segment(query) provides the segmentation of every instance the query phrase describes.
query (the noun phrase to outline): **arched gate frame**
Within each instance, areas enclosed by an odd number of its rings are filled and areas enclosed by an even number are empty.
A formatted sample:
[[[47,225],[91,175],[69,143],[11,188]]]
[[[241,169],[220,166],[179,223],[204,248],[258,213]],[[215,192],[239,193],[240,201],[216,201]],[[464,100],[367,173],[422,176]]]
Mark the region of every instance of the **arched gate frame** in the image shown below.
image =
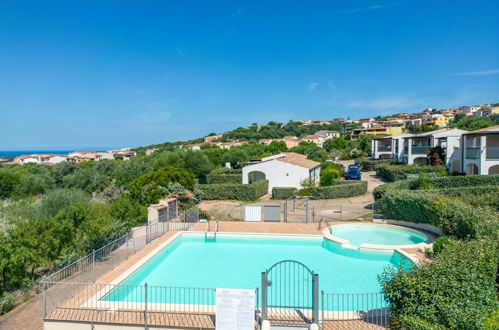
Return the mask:
[[[262,299],[262,320],[269,320],[270,323],[279,325],[319,323],[319,276],[302,263],[292,260],[283,260],[275,264],[265,272],[262,272],[262,285],[261,289]]]

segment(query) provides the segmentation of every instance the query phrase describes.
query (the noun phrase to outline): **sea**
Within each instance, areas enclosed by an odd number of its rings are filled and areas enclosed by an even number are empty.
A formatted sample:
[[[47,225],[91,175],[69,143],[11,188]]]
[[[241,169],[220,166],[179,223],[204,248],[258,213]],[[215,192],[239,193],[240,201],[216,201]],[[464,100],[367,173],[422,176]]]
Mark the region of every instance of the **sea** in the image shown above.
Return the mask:
[[[60,154],[65,155],[72,152],[77,151],[77,150],[3,150],[5,151],[0,150],[0,158],[13,158],[21,155],[40,154]],[[90,150],[98,152],[102,152],[106,150],[103,149],[87,149]],[[78,150],[82,150],[83,149],[78,149]]]

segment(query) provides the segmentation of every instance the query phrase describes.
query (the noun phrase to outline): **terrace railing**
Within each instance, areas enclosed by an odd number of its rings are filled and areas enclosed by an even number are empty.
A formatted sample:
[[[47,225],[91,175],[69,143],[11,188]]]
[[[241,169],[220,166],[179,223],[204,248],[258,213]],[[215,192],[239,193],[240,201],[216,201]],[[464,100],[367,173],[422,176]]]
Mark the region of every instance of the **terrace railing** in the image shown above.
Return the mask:
[[[499,147],[486,147],[486,160],[499,160]]]
[[[50,274],[43,277],[42,280],[47,283],[53,283],[71,280],[71,281],[94,282],[96,278],[102,274],[103,270],[108,271],[125,260],[131,255],[135,253],[140,247],[136,240],[131,239],[131,234],[127,232],[126,234],[116,239],[102,247],[93,251],[89,254],[62,268]],[[104,268],[102,264],[104,263],[108,266]]]
[[[431,147],[432,146],[412,146],[411,150],[412,154],[422,154],[426,155]]]
[[[377,151],[380,152],[390,152],[392,150],[391,145],[380,145],[377,147]]]
[[[348,293],[326,293],[322,290],[321,295],[321,329],[374,329],[387,328],[390,314],[389,304],[386,301],[383,293],[360,293],[356,294]]]
[[[197,206],[186,210],[173,218],[162,219],[160,222],[159,219],[155,219],[149,222],[146,228],[146,244],[150,243],[155,239],[161,236],[170,231],[182,231],[187,230],[199,221],[199,209]]]
[[[42,318],[45,320],[76,321],[92,323],[108,323],[151,326],[175,326],[181,323],[184,327],[199,328],[212,328],[214,323],[213,316],[215,312],[215,289],[209,288],[172,287],[161,286],[137,285],[61,282],[43,282],[44,286],[52,288],[43,291],[41,299],[42,305]]]
[[[467,147],[465,151],[465,158],[468,159],[479,159],[480,157],[481,148],[479,147]]]

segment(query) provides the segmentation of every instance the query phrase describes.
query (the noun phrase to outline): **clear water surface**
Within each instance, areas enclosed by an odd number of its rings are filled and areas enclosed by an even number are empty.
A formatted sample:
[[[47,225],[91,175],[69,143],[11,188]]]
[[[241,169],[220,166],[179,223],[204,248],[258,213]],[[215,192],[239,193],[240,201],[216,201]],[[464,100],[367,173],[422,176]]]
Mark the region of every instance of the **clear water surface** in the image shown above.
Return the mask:
[[[387,245],[403,245],[416,244],[424,242],[428,239],[426,236],[414,230],[402,227],[387,226],[372,224],[349,224],[347,225],[333,226],[331,232],[334,236],[344,239],[349,240],[351,245],[355,246],[359,246],[364,243],[370,244]]]
[[[343,248],[322,237],[313,237],[229,235],[218,235],[215,241],[205,239],[204,234],[189,233],[182,235],[158,253],[121,283],[129,287],[120,286],[101,299],[107,301],[144,301],[143,288],[137,285],[180,287],[256,289],[261,283],[261,273],[277,262],[288,259],[299,261],[319,275],[319,289],[326,292],[343,293],[363,293],[380,292],[380,285],[376,277],[389,267],[411,266],[411,262],[396,252],[356,250]],[[199,292],[186,295],[184,290],[156,290],[150,291],[148,302],[203,304],[215,304],[209,298],[199,297]]]

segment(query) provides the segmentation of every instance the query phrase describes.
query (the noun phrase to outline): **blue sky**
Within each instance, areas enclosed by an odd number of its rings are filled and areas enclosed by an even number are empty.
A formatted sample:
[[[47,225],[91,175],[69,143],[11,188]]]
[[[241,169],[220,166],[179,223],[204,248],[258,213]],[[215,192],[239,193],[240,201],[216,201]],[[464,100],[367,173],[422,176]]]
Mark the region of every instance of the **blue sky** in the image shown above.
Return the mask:
[[[137,146],[197,137],[259,122],[346,117],[356,118],[419,110],[426,107],[452,107],[471,103],[499,102],[499,1],[369,0],[327,1],[97,1],[18,1],[2,0],[0,7],[0,149],[50,149]]]

